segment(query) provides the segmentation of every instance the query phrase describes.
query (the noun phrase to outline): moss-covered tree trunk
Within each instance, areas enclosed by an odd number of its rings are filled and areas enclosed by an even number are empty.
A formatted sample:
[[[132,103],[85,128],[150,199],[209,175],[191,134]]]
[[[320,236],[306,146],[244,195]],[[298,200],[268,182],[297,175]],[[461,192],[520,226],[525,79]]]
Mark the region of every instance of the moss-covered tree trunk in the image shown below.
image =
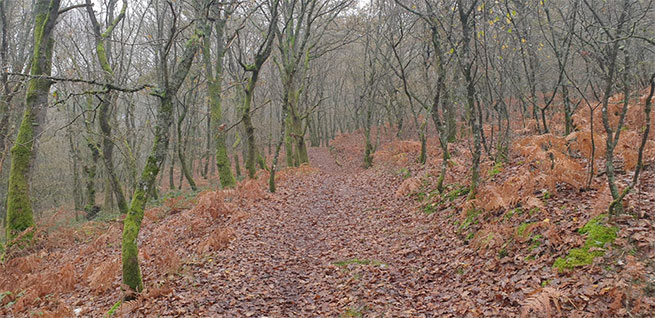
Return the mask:
[[[371,137],[372,115],[372,101],[367,101],[367,105],[366,118],[364,130],[365,138],[364,166],[366,168],[370,168],[373,164],[373,156],[372,158],[373,150],[373,146],[371,142]]]
[[[254,178],[256,170],[255,164],[258,156],[257,147],[255,139],[255,131],[250,113],[252,101],[261,68],[270,55],[272,50],[272,46],[275,35],[274,31],[277,27],[278,15],[278,7],[279,1],[273,1],[271,5],[271,19],[268,25],[268,30],[263,43],[262,42],[254,56],[254,63],[246,65],[242,63],[245,71],[250,73],[250,77],[247,79],[247,83],[244,88],[244,99],[242,111],[242,120],[246,133],[246,143],[247,149],[246,164],[246,169],[250,178]]]
[[[298,99],[298,95],[292,86],[293,76],[293,71],[288,68],[292,67],[288,65],[279,65],[279,69],[283,74],[283,103],[282,108],[284,113],[286,109],[287,115],[282,119],[286,127],[284,133],[284,138],[287,167],[299,166],[300,160],[296,140],[296,135],[301,127],[295,127],[299,123],[292,117],[297,116],[295,104]],[[287,51],[281,50],[283,55]]]
[[[110,115],[117,96],[115,92],[109,91],[106,86],[107,91],[98,109],[98,120],[102,138],[102,158],[113,194],[116,199],[119,210],[122,214],[127,213],[128,208],[126,199],[116,172],[113,161],[113,150],[114,146],[112,138],[112,128],[110,122]],[[106,43],[118,23],[124,18],[127,7],[127,1],[123,1],[123,5],[119,14],[107,28],[104,32],[101,32],[100,25],[95,16],[92,5],[91,0],[86,0],[87,7],[86,7],[89,18],[93,27],[96,47],[96,53],[98,60],[103,72],[103,77],[106,83],[114,83],[114,72],[108,58],[111,54],[111,49]]]
[[[175,68],[175,72],[169,80],[162,79],[161,87],[155,94],[159,99],[154,142],[150,153],[147,158],[146,163],[141,175],[138,187],[135,189],[130,207],[125,219],[122,241],[122,269],[123,283],[134,292],[141,292],[144,288],[138,258],[138,237],[144,213],[144,208],[152,193],[159,170],[165,159],[169,144],[169,128],[173,121],[173,99],[186,77],[192,64],[195,55],[200,45],[202,30],[198,29],[193,37],[186,42],[180,61]],[[162,72],[162,76],[167,76],[166,72]],[[163,65],[168,61],[162,60]]]
[[[475,84],[475,80],[473,77],[473,68],[475,61],[471,54],[471,30],[474,29],[474,18],[472,15],[474,3],[471,7],[467,8],[459,1],[458,11],[462,29],[461,63],[460,68],[463,74],[466,84],[466,100],[468,121],[472,131],[473,139],[472,164],[471,167],[471,180],[469,196],[471,198],[475,197],[480,177],[480,173],[479,169],[481,157],[481,128],[476,116],[475,97],[476,93]]]
[[[168,162],[169,160],[169,190],[173,190],[175,189],[174,176],[174,165],[175,161],[173,156],[170,156]]]
[[[276,174],[278,160],[281,147],[285,140],[286,125],[288,113],[287,108],[283,106],[282,111],[282,116],[279,141],[277,143],[272,161],[271,169],[269,179],[269,190],[272,194],[276,191],[275,178],[275,172]]]
[[[238,178],[241,177],[241,171],[239,159],[238,153],[235,152],[234,155],[235,167],[235,171],[236,175]]]
[[[93,142],[94,141],[88,140],[88,148],[90,149],[91,155],[90,161],[85,166],[84,164],[83,170],[86,176],[86,203],[84,209],[87,214],[87,219],[92,219],[98,211],[99,209],[96,203],[96,189],[95,182],[97,171],[97,166],[100,155],[98,149],[98,145]]]
[[[562,94],[564,110],[565,120],[565,131],[564,135],[567,136],[573,132],[573,122],[572,117],[574,109],[571,104],[571,100],[569,94],[568,88],[566,84],[563,84],[561,90],[562,88]]]
[[[23,231],[35,225],[30,197],[30,176],[32,175],[37,143],[43,129],[48,103],[49,91],[52,83],[50,80],[36,77],[31,77],[28,82],[25,97],[25,107],[23,116],[14,145],[11,150],[11,161],[7,200],[6,235],[8,246],[15,244],[12,240]],[[54,42],[52,35],[57,19],[60,4],[60,0],[37,0],[34,8],[35,14],[33,38],[34,40],[33,55],[31,59],[30,75],[35,76],[50,75]],[[32,239],[30,234],[23,237],[28,241]]]
[[[211,60],[211,40],[212,26],[209,22],[205,27],[205,31],[206,35],[203,42],[203,61],[208,82],[209,109],[210,109],[211,132],[215,147],[216,166],[218,170],[220,182],[223,188],[228,188],[236,186],[236,181],[232,173],[231,166],[226,144],[226,135],[222,111],[222,98],[221,93],[224,70],[223,66],[223,62],[225,51],[225,43],[224,36],[226,21],[227,17],[222,16],[215,23],[216,27],[215,36],[217,40],[216,59],[213,66]]]
[[[186,145],[185,147],[186,142],[178,142],[176,149],[180,163],[180,168],[182,174],[189,184],[190,188],[194,191],[197,191],[197,186],[193,178],[192,170],[187,163],[186,158]],[[177,136],[177,141],[183,141],[182,130],[183,123],[187,113],[188,109],[186,105],[182,105],[181,103],[177,103],[178,107],[182,107],[182,111],[179,115],[176,126]]]
[[[309,159],[307,147],[305,139],[305,130],[302,124],[302,119],[299,119],[298,121],[300,128],[298,132],[295,137],[296,137],[296,149],[298,156],[298,166],[305,163],[309,163]]]
[[[297,105],[291,104],[290,118],[291,124],[291,132],[293,139],[295,142],[294,156],[295,155],[294,165],[298,166],[304,163],[309,163],[309,160],[304,136],[305,132],[302,121],[302,117],[298,114]]]
[[[295,155],[293,149],[293,143],[291,135],[290,129],[285,129],[284,137],[285,151],[287,167],[291,167],[294,166],[294,157]],[[284,120],[287,127],[290,126],[290,119],[288,115],[287,118],[282,120]]]
[[[245,95],[242,112],[242,122],[243,122],[246,134],[246,141],[247,153],[245,165],[249,178],[254,178],[256,171],[256,155],[257,151],[256,148],[255,131],[250,113],[253,95],[258,73],[258,69],[248,81],[245,90]]]
[[[437,129],[439,138],[439,142],[442,154],[442,161],[440,175],[437,181],[437,189],[440,193],[443,192],[443,185],[447,171],[448,163],[450,156],[448,145],[449,142],[455,142],[456,130],[455,112],[454,107],[450,101],[448,91],[446,87],[446,70],[443,57],[442,42],[436,23],[431,26],[431,37],[432,43],[435,49],[435,54],[438,77],[437,80],[436,90],[430,112],[434,124]],[[441,105],[443,117],[440,114],[439,108]]]
[[[318,147],[320,146],[321,136],[322,130],[321,132],[321,127],[319,119],[314,120],[314,116],[310,115],[311,116],[307,116],[306,123],[307,130],[309,131],[309,138],[311,147]]]
[[[419,136],[421,145],[420,154],[418,160],[420,164],[424,164],[426,163],[427,155],[427,120],[428,119],[424,120],[420,126],[419,131]]]

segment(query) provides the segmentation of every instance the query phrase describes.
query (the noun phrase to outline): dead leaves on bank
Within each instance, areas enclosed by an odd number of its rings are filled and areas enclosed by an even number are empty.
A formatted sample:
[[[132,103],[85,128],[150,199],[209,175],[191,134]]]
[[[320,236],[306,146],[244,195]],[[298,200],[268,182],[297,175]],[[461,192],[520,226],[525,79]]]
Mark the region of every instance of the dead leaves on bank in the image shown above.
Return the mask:
[[[45,317],[103,316],[122,295],[120,284],[120,240],[122,224],[118,222],[99,223],[89,222],[79,228],[61,227],[51,232],[44,232],[37,250],[25,256],[16,255],[0,267],[0,315],[22,316],[32,312]],[[141,235],[140,254],[142,269],[146,286],[151,286],[136,301],[122,304],[117,314],[141,311],[143,303],[174,292],[170,287],[156,287],[179,273],[187,263],[192,263],[194,258],[226,248],[235,237],[232,223],[242,221],[246,216],[239,207],[255,197],[265,195],[260,184],[241,185],[237,190],[203,192],[192,201],[175,198],[166,201],[163,208],[154,208],[146,211]]]

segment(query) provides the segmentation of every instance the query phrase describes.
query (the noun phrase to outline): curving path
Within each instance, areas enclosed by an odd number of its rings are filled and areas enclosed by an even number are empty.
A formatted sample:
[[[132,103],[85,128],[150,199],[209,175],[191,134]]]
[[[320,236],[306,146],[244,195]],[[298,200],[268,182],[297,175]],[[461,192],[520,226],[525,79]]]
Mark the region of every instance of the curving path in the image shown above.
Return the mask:
[[[410,200],[394,198],[394,193],[402,179],[376,169],[364,170],[356,167],[344,168],[338,167],[328,151],[324,148],[312,150],[311,157],[317,172],[291,179],[280,186],[277,194],[249,209],[249,216],[236,225],[237,239],[214,257],[189,268],[176,283],[176,293],[166,300],[166,306],[161,308],[161,315],[189,315],[220,317],[436,317],[438,312],[445,313],[448,309],[440,305],[438,288],[440,280],[446,276],[442,268],[448,264],[447,244],[441,244],[434,225],[430,225],[431,217],[417,212]]]

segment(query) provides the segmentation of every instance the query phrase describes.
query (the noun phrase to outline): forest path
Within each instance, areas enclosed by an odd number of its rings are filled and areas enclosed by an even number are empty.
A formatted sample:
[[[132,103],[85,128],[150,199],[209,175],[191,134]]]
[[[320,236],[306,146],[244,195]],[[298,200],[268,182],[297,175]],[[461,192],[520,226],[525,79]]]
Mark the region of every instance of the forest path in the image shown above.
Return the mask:
[[[381,172],[353,167],[338,167],[326,148],[312,149],[311,158],[316,172],[291,178],[280,186],[276,194],[248,209],[249,216],[235,225],[236,238],[229,247],[217,253],[214,258],[192,267],[185,280],[176,284],[177,294],[191,312],[217,317],[334,317],[363,314],[367,316],[416,316],[416,312],[433,312],[437,280],[441,275],[434,263],[446,264],[446,259],[438,249],[426,247],[434,244],[435,237],[428,216],[414,212],[408,203],[394,197],[395,190],[402,179]]]

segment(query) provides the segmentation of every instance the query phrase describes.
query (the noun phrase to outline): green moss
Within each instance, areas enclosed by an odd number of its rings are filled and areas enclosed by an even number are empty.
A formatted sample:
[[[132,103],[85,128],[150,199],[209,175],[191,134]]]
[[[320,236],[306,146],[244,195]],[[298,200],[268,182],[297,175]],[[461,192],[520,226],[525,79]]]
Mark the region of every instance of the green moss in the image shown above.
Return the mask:
[[[543,244],[542,241],[543,236],[541,234],[537,234],[539,235],[536,235],[531,238],[530,251],[532,251],[537,248],[541,246]]]
[[[235,171],[237,179],[241,178],[241,170],[240,165],[239,158],[238,154],[234,154],[235,167]]]
[[[563,258],[561,257],[554,262],[553,267],[557,269],[561,272],[575,267],[588,265],[592,263],[595,256],[594,253],[589,253],[587,249],[581,248],[575,248],[570,250],[567,256]]]
[[[113,317],[115,313],[118,309],[122,303],[122,300],[118,300],[105,315],[104,317]]]
[[[257,155],[257,163],[260,169],[269,171],[267,170],[269,169],[266,165],[266,159],[262,156],[260,152],[258,152]]]
[[[407,178],[411,177],[411,172],[406,168],[401,168],[398,172],[397,171],[398,175],[402,176],[403,179],[407,179]]]
[[[582,248],[575,248],[570,251],[566,257],[560,257],[554,262],[553,267],[558,269],[560,272],[572,269],[576,267],[588,265],[592,263],[595,257],[603,256],[605,252],[604,248],[606,244],[611,243],[616,239],[616,234],[618,230],[616,227],[610,227],[606,226],[607,214],[602,214],[592,219],[586,223],[584,227],[579,230],[580,233],[588,235]]]
[[[548,199],[552,198],[553,194],[548,191],[544,191],[542,195],[542,198],[545,200],[550,200]]]
[[[450,201],[454,201],[457,197],[463,196],[469,193],[470,189],[469,187],[463,186],[459,186],[455,185],[455,189],[450,191],[446,195],[446,199]]]
[[[346,267],[353,264],[360,265],[386,266],[386,264],[382,262],[376,260],[362,259],[354,258],[352,259],[351,259],[335,262],[333,264],[340,267]]]
[[[429,203],[422,206],[421,209],[424,213],[429,214],[427,215],[434,213],[436,210],[437,205],[438,207],[438,202],[431,202],[433,203]]]
[[[474,225],[478,223],[477,216],[481,214],[482,211],[478,209],[471,209],[467,211],[467,216],[465,220],[462,223],[459,228],[460,230],[464,230],[468,229],[471,225]]]
[[[481,242],[483,246],[488,246],[492,241],[494,237],[494,235],[493,233],[489,233],[485,239]]]
[[[36,109],[47,100],[52,82],[44,79],[34,78],[29,80],[25,94],[25,107],[22,119],[14,145],[11,149],[11,160],[7,198],[6,231],[6,237],[9,245],[18,245],[30,244],[33,234],[24,235],[20,242],[12,242],[14,238],[22,232],[35,225],[30,197],[30,181],[34,157],[33,150],[34,141],[38,138],[33,129],[38,126]],[[49,19],[48,1],[37,1],[35,10],[36,16],[34,34],[34,52],[31,63],[30,75],[48,75],[51,67],[53,40],[44,38],[44,25]]]
[[[502,172],[503,168],[503,163],[501,162],[496,162],[494,166],[488,171],[488,176],[491,177],[492,177]]]
[[[123,283],[134,291],[139,292],[143,291],[143,284],[138,259],[138,237],[144,213],[144,209],[151,189],[154,185],[162,159],[156,155],[161,149],[162,145],[157,137],[152,152],[148,158],[142,174],[140,182],[134,193],[130,208],[124,220],[124,227],[122,239],[122,263]]]
[[[417,192],[413,194],[412,194],[418,201],[422,201],[427,197],[427,193],[425,192]]]
[[[504,215],[504,219],[508,221],[509,220],[512,218],[515,212],[514,213],[514,209],[510,209],[512,210],[508,210]]]
[[[109,64],[106,54],[105,46],[103,41],[99,41],[96,46],[96,52],[98,56],[99,63],[101,64],[102,69],[106,72],[110,74],[114,73],[113,72]]]
[[[603,214],[592,219],[582,228],[578,231],[582,234],[586,234],[588,235],[587,239],[585,243],[585,247],[592,247],[603,248],[607,242],[612,242],[615,240],[618,229],[615,227],[610,227],[603,225],[606,223],[607,215]]]
[[[363,314],[366,308],[365,307],[363,308],[348,308],[341,316],[345,318],[359,318],[363,317]]]
[[[525,232],[528,226],[533,223],[528,222],[527,223],[523,223],[519,225],[516,231],[517,236],[521,237],[525,237],[526,233]]]
[[[231,188],[236,185],[236,181],[232,173],[230,162],[227,152],[227,148],[225,142],[225,135],[220,132],[216,138],[216,160],[217,168],[219,175],[220,180],[222,188]]]

